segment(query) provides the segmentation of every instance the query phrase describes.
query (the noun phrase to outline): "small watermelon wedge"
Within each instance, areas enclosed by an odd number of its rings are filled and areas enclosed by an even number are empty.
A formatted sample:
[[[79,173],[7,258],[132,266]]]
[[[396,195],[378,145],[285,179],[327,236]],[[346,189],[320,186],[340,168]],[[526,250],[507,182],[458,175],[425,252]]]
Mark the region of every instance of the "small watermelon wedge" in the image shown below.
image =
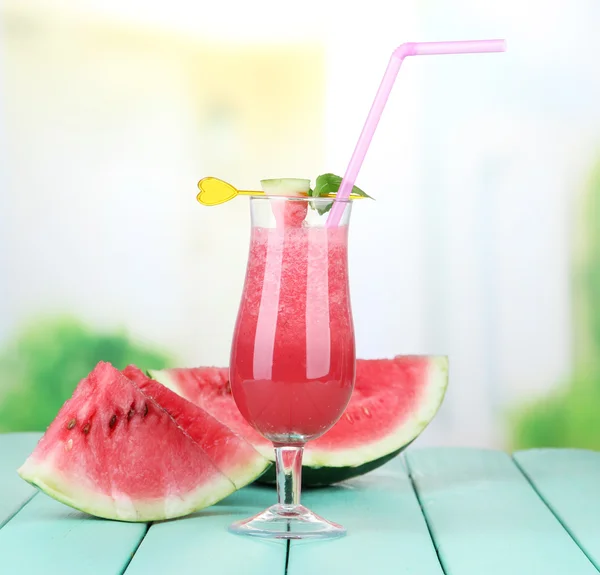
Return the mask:
[[[202,409],[148,378],[132,365],[121,372],[108,363],[100,362],[92,372],[80,382],[72,396],[63,406],[30,456],[18,471],[21,477],[54,498],[72,507],[99,517],[127,521],[154,521],[183,516],[213,504],[259,476],[269,464],[251,445]]]
[[[378,467],[394,457],[419,436],[436,414],[443,400],[448,382],[448,359],[444,356],[407,356],[390,359],[357,360],[355,386],[349,405],[339,421],[321,437],[307,444],[304,451],[302,484],[306,487],[327,485],[360,475]],[[266,459],[274,460],[273,445],[247,423],[238,410],[230,391],[227,368],[199,367],[148,371],[150,376],[177,393],[211,413],[214,417],[248,440]],[[258,481],[271,483],[275,480],[272,466]]]

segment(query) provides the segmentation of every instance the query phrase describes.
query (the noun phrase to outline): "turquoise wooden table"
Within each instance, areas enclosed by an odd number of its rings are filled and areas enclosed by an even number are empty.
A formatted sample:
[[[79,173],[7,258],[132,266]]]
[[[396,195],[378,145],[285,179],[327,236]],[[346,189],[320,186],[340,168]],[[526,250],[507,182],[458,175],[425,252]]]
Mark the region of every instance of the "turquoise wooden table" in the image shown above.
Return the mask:
[[[260,510],[273,502],[275,490],[248,486],[218,504],[191,517],[149,525],[121,523],[96,519],[62,505],[35,490],[19,478],[15,471],[35,445],[38,434],[0,435],[0,575],[142,575],[155,574],[310,575],[393,574],[441,575],[597,575],[600,571],[600,452],[546,449],[517,452],[513,457],[497,451],[462,448],[415,448],[371,474],[328,489],[307,491],[302,500],[316,512],[346,525],[349,533],[345,538],[327,542],[282,542],[244,538],[227,533],[226,526],[233,520]]]

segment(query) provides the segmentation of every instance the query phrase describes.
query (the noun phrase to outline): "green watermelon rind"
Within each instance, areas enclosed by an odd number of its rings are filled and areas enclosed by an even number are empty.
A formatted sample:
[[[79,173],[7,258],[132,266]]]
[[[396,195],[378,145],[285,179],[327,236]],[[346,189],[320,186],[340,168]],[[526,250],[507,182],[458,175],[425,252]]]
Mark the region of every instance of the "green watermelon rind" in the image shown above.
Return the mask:
[[[448,356],[428,356],[427,378],[424,388],[424,392],[417,402],[417,407],[408,419],[401,422],[395,430],[375,442],[370,442],[361,446],[338,450],[312,449],[309,443],[303,457],[303,486],[320,486],[339,482],[368,472],[384,464],[399,454],[422,433],[432,420],[440,408],[446,392],[448,383]],[[176,393],[180,393],[177,385],[166,370],[148,370],[148,375]],[[272,465],[256,480],[261,483],[271,484],[274,480],[274,466]],[[266,458],[274,462],[274,450],[269,446],[256,444],[255,448]]]
[[[176,496],[171,500],[162,498],[154,501],[135,500],[135,504],[125,495],[115,497],[106,495],[64,479],[52,466],[50,462],[34,462],[29,459],[19,468],[18,473],[24,480],[54,499],[75,509],[94,516],[112,520],[132,522],[144,522],[182,517],[210,506],[225,498],[237,489],[226,477],[217,483],[213,482],[188,493],[184,497]],[[85,501],[85,505],[80,504]]]
[[[363,475],[378,468],[393,459],[407,448],[410,443],[395,451],[372,461],[367,462],[361,465],[350,467],[313,467],[303,466],[302,473],[302,489],[324,487]],[[267,485],[272,487],[276,482],[276,469],[273,463],[265,473],[258,478],[255,483],[259,485]]]

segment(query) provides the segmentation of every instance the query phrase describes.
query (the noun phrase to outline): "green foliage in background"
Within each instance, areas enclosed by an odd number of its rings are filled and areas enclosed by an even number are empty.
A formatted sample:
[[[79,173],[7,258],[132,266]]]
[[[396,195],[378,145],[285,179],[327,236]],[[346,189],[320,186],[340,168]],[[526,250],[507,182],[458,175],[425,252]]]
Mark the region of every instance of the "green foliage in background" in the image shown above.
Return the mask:
[[[576,226],[577,236],[573,285],[574,345],[575,370],[573,375],[566,384],[546,397],[516,410],[512,417],[513,448],[546,447],[576,447],[600,450],[600,207],[600,162],[593,172],[584,199],[580,216]]]
[[[513,431],[513,449],[524,449],[536,447],[574,447],[600,450],[600,427],[599,423],[600,405],[600,377],[588,373],[573,377],[565,386],[555,392],[531,404],[526,405],[515,411],[511,419]]]
[[[168,368],[172,363],[167,354],[135,343],[124,332],[108,333],[98,333],[73,318],[56,318],[35,322],[26,328],[0,352],[0,432],[44,430],[53,419],[66,399],[70,397],[78,382],[88,374],[100,360],[108,361],[120,370],[131,363],[144,368]]]
[[[588,337],[588,342],[582,342],[585,352],[584,356],[580,360],[595,371],[596,375],[600,375],[600,162],[592,176],[591,183],[585,200],[582,219],[584,228],[583,260],[580,272],[576,277],[577,282],[575,289],[580,292],[584,302],[583,311],[584,317],[580,318],[583,323],[584,338]]]

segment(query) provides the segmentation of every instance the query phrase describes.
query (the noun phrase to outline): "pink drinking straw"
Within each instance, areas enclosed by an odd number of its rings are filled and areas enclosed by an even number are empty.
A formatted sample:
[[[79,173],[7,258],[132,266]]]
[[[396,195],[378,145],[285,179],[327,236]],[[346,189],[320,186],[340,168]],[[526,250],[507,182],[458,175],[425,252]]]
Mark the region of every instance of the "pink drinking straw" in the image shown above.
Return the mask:
[[[408,43],[402,44],[392,54],[388,65],[345,173],[341,183],[327,221],[327,227],[333,227],[338,225],[344,209],[342,202],[337,200],[345,200],[349,197],[390,93],[403,61],[406,56],[504,52],[506,48],[505,40],[500,39],[491,40],[463,41]]]

